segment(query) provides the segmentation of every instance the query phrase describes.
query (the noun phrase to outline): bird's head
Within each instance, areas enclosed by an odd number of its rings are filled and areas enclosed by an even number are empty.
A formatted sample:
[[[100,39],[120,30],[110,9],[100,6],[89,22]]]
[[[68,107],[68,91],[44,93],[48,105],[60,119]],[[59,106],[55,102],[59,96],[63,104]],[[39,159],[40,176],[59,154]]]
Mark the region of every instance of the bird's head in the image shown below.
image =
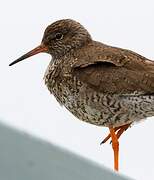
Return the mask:
[[[41,44],[29,52],[19,58],[11,63],[10,66],[27,58],[34,55],[39,53],[44,52],[51,54],[53,57],[57,58],[62,56],[69,52],[81,47],[92,40],[87,30],[79,23],[73,20],[69,19],[63,19],[65,20],[60,20],[53,23],[47,27],[44,33],[43,38]]]

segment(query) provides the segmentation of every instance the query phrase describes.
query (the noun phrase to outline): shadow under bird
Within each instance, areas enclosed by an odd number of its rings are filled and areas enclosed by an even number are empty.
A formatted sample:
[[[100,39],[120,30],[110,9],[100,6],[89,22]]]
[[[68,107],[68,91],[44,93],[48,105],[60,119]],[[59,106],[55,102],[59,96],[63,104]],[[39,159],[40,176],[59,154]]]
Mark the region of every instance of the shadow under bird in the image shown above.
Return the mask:
[[[154,62],[132,51],[110,46],[93,40],[88,31],[79,23],[70,19],[65,19],[54,22],[46,28],[41,44],[37,47],[10,64],[10,66],[29,57],[39,53],[44,52],[51,54],[52,58],[47,69],[44,77],[45,83],[50,91],[55,97],[60,104],[65,106],[71,113],[81,120],[98,126],[104,126],[109,128],[109,135],[101,142],[104,143],[111,138],[112,146],[114,153],[114,169],[118,171],[119,147],[118,139],[124,131],[128,129],[133,122],[139,121],[148,117],[154,116]]]

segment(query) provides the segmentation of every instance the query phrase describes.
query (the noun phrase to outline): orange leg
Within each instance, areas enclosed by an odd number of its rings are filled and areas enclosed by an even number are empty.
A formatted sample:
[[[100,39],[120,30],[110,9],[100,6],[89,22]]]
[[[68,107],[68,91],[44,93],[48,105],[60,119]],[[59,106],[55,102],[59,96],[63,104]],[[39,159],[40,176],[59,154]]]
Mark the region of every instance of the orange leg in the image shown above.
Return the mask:
[[[117,137],[119,140],[120,137],[123,133],[125,131],[130,127],[130,124],[129,124],[122,126],[117,133]]]
[[[100,144],[103,144],[108,141],[111,137],[110,132],[106,137]],[[117,127],[115,128],[114,129],[115,132],[120,129],[120,127]]]
[[[117,137],[119,140],[120,136],[122,135],[124,131],[126,131],[130,127],[131,123],[130,124],[126,124],[127,125],[119,126],[119,127],[114,128],[114,131],[118,133],[116,135],[117,135]],[[104,144],[106,141],[108,141],[108,139],[110,139],[111,137],[110,132],[107,137],[101,142],[101,144]],[[118,131],[118,132],[117,131]]]
[[[117,136],[115,132],[114,128],[109,128],[112,141],[112,146],[114,153],[114,168],[117,172],[119,168],[119,163],[118,165],[119,161],[119,144]]]

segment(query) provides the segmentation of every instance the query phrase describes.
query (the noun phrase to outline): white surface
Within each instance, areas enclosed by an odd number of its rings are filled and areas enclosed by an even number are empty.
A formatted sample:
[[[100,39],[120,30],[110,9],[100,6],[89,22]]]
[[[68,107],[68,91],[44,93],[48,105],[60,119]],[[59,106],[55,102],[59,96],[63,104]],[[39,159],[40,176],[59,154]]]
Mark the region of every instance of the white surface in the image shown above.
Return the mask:
[[[0,11],[0,20],[1,24],[0,35],[0,80],[1,84],[0,93],[0,114],[3,119],[7,119],[7,122],[19,128],[24,130],[67,148],[82,155],[101,163],[109,168],[113,168],[113,154],[111,146],[108,144],[101,146],[99,144],[106,135],[108,131],[107,129],[90,125],[79,121],[57,103],[55,99],[51,97],[43,82],[43,75],[51,57],[45,54],[41,54],[33,57],[10,68],[8,64],[24,53],[32,49],[40,43],[45,27],[49,24],[58,19],[65,18],[72,18],[81,22],[89,31],[94,39],[119,47],[128,48],[154,60],[154,0],[104,0],[86,1],[80,0],[76,1],[68,0],[63,1],[57,0],[56,1],[48,0],[39,1],[33,0],[22,1],[16,0],[12,1],[6,0],[1,2]],[[154,165],[153,167],[154,158],[153,154],[154,150],[154,144],[153,140],[154,132],[154,122],[152,118],[147,121],[137,125],[127,131],[120,140],[120,171],[125,174],[139,180],[150,179],[154,179]]]
[[[3,180],[43,180],[41,179],[48,180],[82,180],[113,180],[111,179],[118,180],[129,180],[125,177],[121,176],[114,172],[109,170],[98,164],[88,160],[84,158],[59,147],[28,135],[17,131],[18,130],[5,126],[0,123],[0,148],[1,146],[0,153],[0,179]]]

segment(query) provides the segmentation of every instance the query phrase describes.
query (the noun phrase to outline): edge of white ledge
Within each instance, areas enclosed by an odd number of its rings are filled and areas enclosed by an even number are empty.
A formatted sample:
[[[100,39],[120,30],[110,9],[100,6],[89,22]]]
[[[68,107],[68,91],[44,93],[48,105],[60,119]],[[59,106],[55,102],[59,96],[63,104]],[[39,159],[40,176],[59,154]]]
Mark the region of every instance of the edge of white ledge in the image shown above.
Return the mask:
[[[13,127],[7,125],[1,122],[0,123],[0,179],[5,180],[66,180],[111,180],[129,180],[130,178],[121,175],[110,170],[95,162],[94,162],[58,146],[23,132]]]

